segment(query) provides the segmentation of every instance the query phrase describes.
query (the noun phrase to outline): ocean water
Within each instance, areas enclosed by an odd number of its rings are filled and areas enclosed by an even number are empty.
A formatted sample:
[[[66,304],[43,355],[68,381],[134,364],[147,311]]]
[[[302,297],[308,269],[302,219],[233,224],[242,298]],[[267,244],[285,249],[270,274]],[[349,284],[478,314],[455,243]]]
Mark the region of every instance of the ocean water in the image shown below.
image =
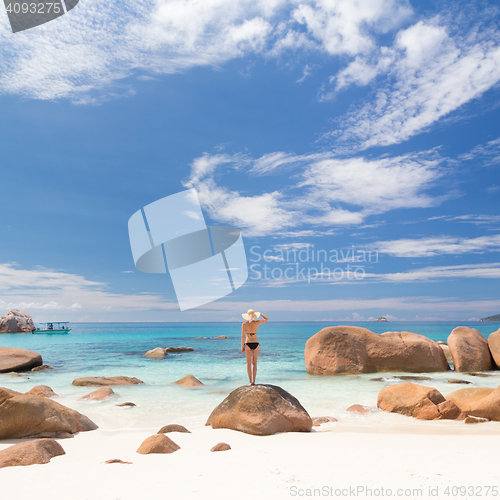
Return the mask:
[[[103,429],[149,428],[175,423],[191,426],[203,426],[211,411],[235,388],[248,384],[245,357],[241,352],[241,323],[73,323],[69,334],[0,334],[0,345],[34,350],[41,354],[44,362],[55,369],[19,377],[0,373],[0,386],[24,392],[39,384],[49,385],[59,396],[58,401],[87,415]],[[261,346],[258,363],[257,383],[276,384],[296,396],[312,417],[327,415],[358,425],[369,423],[390,427],[406,421],[407,417],[378,411],[364,416],[345,411],[352,403],[376,407],[377,394],[382,388],[398,381],[396,373],[324,376],[306,374],[304,359],[304,349],[307,339],[323,328],[341,323],[270,322],[260,327],[258,336]],[[96,388],[71,386],[76,377],[118,375],[136,377],[144,381],[141,385],[115,387],[116,397],[100,402],[77,401],[81,397]],[[415,382],[435,387],[444,394],[466,387],[497,387],[500,383],[500,370],[482,378],[454,372],[416,375],[430,377],[427,381]],[[433,340],[444,340],[458,324],[441,322],[358,323],[378,333],[389,331],[409,331],[427,336]],[[169,346],[187,346],[195,348],[193,352],[171,353],[164,359],[151,359],[143,356],[149,349]],[[187,389],[172,383],[190,373],[206,384],[203,388]],[[477,329],[487,337],[499,328],[499,323],[461,323]],[[468,380],[471,385],[458,385],[446,383],[453,378]],[[122,408],[114,406],[125,401],[135,402],[136,407]],[[197,337],[216,337],[225,334],[229,339],[201,339]],[[382,376],[382,381],[370,380]],[[499,427],[500,423],[485,424]]]

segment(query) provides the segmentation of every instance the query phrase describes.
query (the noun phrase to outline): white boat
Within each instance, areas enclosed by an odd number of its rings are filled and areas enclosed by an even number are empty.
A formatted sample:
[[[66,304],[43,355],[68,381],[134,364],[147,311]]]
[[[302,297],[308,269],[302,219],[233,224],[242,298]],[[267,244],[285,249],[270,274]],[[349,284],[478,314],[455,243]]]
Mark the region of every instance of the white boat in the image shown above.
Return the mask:
[[[46,326],[43,328],[37,328],[31,332],[34,334],[45,333],[69,333],[71,330],[71,328],[67,326],[70,322],[49,322],[45,323],[40,323]]]

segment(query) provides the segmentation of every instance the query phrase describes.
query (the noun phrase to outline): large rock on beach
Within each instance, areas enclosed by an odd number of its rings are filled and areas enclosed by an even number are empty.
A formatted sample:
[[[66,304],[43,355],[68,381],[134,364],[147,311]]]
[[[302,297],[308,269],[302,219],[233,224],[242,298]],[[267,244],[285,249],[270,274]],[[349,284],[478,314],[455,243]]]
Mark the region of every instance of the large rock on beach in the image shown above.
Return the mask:
[[[444,354],[440,346],[426,337],[408,332],[388,332],[381,334],[377,334],[365,328],[350,326],[337,326],[323,329],[306,341],[305,356],[306,371],[310,374],[324,375],[369,373],[391,371],[416,372],[414,373],[445,371],[450,370]]]
[[[28,395],[32,395],[44,397],[49,398],[58,397],[58,396],[49,386],[43,385],[39,385],[35,386],[29,391],[24,394]]]
[[[500,386],[495,389],[489,388],[466,388],[455,391],[447,395],[446,399],[453,402],[464,412],[472,416],[486,418],[491,420],[500,421]]]
[[[204,386],[206,384],[204,384],[195,377],[193,375],[189,374],[182,378],[174,382],[174,383],[182,386],[185,387],[191,388]]]
[[[490,334],[488,338],[488,346],[493,359],[497,369],[500,369],[500,328],[498,330]]]
[[[476,329],[462,326],[454,329],[448,337],[448,345],[453,361],[455,371],[460,372],[465,372],[488,371],[493,369],[493,360],[489,349],[487,339]]]
[[[297,399],[280,387],[267,384],[259,384],[252,386],[242,386],[233,391],[213,410],[208,419],[206,425],[211,425],[213,429],[220,428],[227,428],[254,435],[270,435],[280,432],[310,432],[312,427],[312,419]]]
[[[51,439],[38,439],[36,440],[16,444],[4,450],[0,451],[0,468],[15,466],[26,466],[36,464],[45,464],[50,462],[51,458],[65,454],[65,451],[59,443]]]
[[[35,367],[43,365],[42,357],[39,353],[29,350],[5,347],[0,347],[0,373],[15,372],[28,371]]]
[[[143,381],[134,377],[118,376],[112,377],[88,377],[78,378],[72,381],[72,385],[79,386],[117,386],[132,385],[143,384]]]
[[[117,396],[117,394],[109,387],[103,387],[81,397],[79,400],[102,401],[108,398],[113,396]]]
[[[0,333],[31,333],[35,328],[31,316],[27,312],[23,310],[11,309],[0,318]]]
[[[377,403],[378,407],[385,411],[397,413],[419,419],[426,420],[457,419],[464,419],[466,415],[451,401],[447,401],[444,397],[437,389],[408,382],[406,383],[392,385],[381,390],[378,396]]]
[[[39,437],[62,438],[71,437],[74,433],[97,429],[97,425],[87,417],[46,397],[26,394],[21,394],[0,387],[0,439],[5,439],[29,437]]]
[[[176,451],[181,448],[177,444],[168,437],[163,434],[157,434],[147,438],[142,443],[136,453],[145,454],[149,454],[153,453],[166,454],[172,453]]]

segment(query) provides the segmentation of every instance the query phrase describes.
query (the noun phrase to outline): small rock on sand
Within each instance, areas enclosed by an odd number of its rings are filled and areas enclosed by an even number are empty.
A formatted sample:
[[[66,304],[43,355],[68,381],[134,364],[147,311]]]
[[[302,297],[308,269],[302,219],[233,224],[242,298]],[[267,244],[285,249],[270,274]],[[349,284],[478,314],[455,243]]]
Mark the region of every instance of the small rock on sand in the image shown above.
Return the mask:
[[[59,443],[52,439],[38,439],[30,441],[16,444],[4,450],[0,451],[0,468],[15,466],[26,466],[36,464],[45,464],[50,462],[51,458],[65,454],[65,451]]]
[[[159,454],[167,454],[172,453],[176,451],[180,448],[176,443],[169,438],[163,434],[157,434],[146,438],[137,451],[137,453],[144,454],[158,453]]]
[[[126,402],[119,404],[115,405],[115,406],[120,407],[134,407],[137,405],[132,402]]]
[[[226,451],[231,450],[231,448],[229,444],[222,442],[220,442],[214,446],[210,449],[211,452]]]
[[[120,459],[110,459],[105,461],[106,464],[132,464],[132,462],[124,461]]]

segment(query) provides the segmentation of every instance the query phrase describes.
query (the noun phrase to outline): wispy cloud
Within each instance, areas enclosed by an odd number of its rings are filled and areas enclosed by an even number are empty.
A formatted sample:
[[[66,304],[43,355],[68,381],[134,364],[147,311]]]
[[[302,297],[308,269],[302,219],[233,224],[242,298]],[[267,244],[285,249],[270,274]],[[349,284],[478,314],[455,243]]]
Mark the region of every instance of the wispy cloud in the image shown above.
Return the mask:
[[[359,157],[343,159],[326,152],[306,155],[297,155],[281,152],[270,153],[257,159],[241,155],[213,155],[205,154],[193,161],[189,178],[184,183],[185,187],[198,189],[200,201],[211,217],[218,221],[233,224],[241,229],[245,229],[248,236],[270,235],[298,231],[314,231],[318,228],[342,227],[361,224],[370,215],[379,214],[395,209],[428,207],[437,205],[452,195],[431,195],[430,190],[436,186],[445,175],[444,159],[433,151],[374,159]],[[244,195],[249,176],[279,174],[285,167],[289,170],[289,182],[278,189],[251,196]],[[238,191],[221,185],[222,176],[227,170],[240,175],[242,189]]]
[[[57,270],[40,267],[33,269],[24,269],[13,263],[0,264],[0,309],[6,310],[14,308],[38,312],[57,310],[70,312],[71,311],[100,312],[104,310],[118,312],[147,310],[151,309],[178,310],[177,302],[170,302],[160,295],[150,294],[126,294],[112,293],[107,283],[89,280],[80,275]]]
[[[400,143],[421,132],[448,114],[481,95],[500,81],[500,31],[485,25],[477,25],[467,29],[454,26],[449,16],[424,19],[398,33],[392,47],[378,47],[365,55],[360,54],[331,80],[336,89],[323,97],[334,97],[337,92],[353,84],[363,86],[373,82],[376,76],[380,76],[374,98],[361,106],[357,106],[340,120],[340,129],[326,135],[350,142],[361,149]],[[497,11],[490,10],[488,15],[498,15]]]
[[[452,216],[445,215],[439,216],[435,216],[428,219],[429,221],[436,220],[440,220],[448,222],[468,223],[476,225],[491,225],[500,223],[500,215],[493,215],[471,214],[464,214],[466,215]]]
[[[489,167],[500,164],[500,138],[490,141],[485,144],[481,144],[475,147],[470,151],[459,156],[459,160],[473,160],[476,165]]]
[[[421,239],[401,239],[376,242],[370,246],[380,253],[400,257],[431,257],[439,255],[452,255],[489,252],[494,251],[500,251],[500,234],[496,234],[474,238],[456,237],[444,235],[444,236],[420,238]]]
[[[38,99],[55,99],[68,98],[76,102],[89,103],[118,95],[130,95],[135,91],[129,81],[125,87],[119,83],[133,74],[143,80],[161,74],[172,74],[198,66],[218,66],[229,60],[253,53],[276,57],[288,50],[319,50],[334,54],[354,53],[374,44],[369,32],[393,27],[411,11],[406,0],[363,0],[354,7],[349,0],[299,3],[294,0],[158,0],[152,3],[141,0],[123,0],[118,3],[94,0],[81,3],[67,15],[27,32],[11,34],[5,10],[0,16],[0,92]]]

